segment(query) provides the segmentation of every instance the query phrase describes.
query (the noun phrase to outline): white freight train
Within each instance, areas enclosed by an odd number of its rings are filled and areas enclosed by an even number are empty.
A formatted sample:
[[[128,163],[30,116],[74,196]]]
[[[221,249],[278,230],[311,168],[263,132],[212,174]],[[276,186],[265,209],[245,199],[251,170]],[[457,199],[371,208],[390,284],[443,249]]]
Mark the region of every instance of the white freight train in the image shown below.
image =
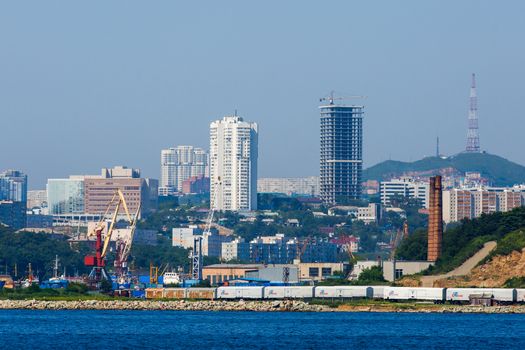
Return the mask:
[[[469,301],[472,295],[489,295],[493,297],[495,301],[502,302],[511,303],[517,301],[516,296],[516,289],[504,288],[447,288],[446,293],[446,300],[452,302],[462,302]]]
[[[171,298],[214,299],[232,300],[239,299],[250,299],[254,300],[271,299],[310,299],[314,298],[325,299],[343,299],[370,298],[397,301],[411,300],[416,301],[431,301],[437,303],[466,303],[475,295],[481,295],[492,298],[496,303],[525,303],[525,289],[501,288],[433,288],[411,287],[369,286],[224,286],[216,288],[201,288],[151,289],[146,289],[146,298],[152,298],[167,297]]]
[[[427,301],[444,302],[446,297],[446,292],[445,288],[430,288],[408,287],[384,287],[384,300],[420,300]]]
[[[369,286],[318,286],[314,288],[315,297],[318,298],[373,298],[373,288]]]
[[[264,288],[264,299],[278,299],[291,298],[306,299],[310,299],[314,297],[314,287],[306,286],[268,286]]]

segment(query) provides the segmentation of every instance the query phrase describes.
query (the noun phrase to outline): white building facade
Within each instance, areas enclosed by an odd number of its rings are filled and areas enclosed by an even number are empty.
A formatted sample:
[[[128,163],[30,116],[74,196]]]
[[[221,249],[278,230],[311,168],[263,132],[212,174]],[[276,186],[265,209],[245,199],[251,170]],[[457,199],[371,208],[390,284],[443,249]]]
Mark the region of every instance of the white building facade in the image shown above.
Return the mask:
[[[257,169],[258,147],[258,127],[256,123],[246,122],[239,116],[230,116],[210,123],[210,199],[211,207],[217,210],[240,211],[257,210]]]
[[[392,179],[389,181],[380,182],[380,189],[381,203],[384,205],[390,205],[393,198],[397,196],[406,197],[419,200],[424,208],[428,208],[429,200],[429,183],[427,182],[418,181],[410,177],[404,177],[400,178]]]
[[[182,186],[184,181],[193,176],[203,176],[208,177],[208,154],[204,149],[191,146],[179,146],[161,150],[161,181],[159,191],[159,195],[170,195],[175,193],[182,192]]]
[[[264,178],[258,179],[257,186],[259,193],[282,193],[290,195],[295,194],[318,196],[320,192],[319,176],[310,176],[312,177],[298,178]]]

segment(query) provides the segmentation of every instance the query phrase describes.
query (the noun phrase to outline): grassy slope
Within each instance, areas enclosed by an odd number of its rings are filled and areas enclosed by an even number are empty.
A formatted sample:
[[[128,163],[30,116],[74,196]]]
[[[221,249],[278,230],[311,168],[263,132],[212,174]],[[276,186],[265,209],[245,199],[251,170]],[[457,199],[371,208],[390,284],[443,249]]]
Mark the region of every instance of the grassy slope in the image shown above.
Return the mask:
[[[508,186],[520,183],[525,182],[525,167],[498,156],[485,153],[461,153],[457,155],[446,159],[434,157],[428,157],[414,162],[386,161],[373,166],[365,170],[363,175],[364,179],[369,179],[380,180],[387,179],[393,176],[397,176],[410,171],[429,171],[444,168],[454,168],[463,173],[467,171],[477,171],[482,173],[482,175],[491,179],[496,186]]]
[[[518,249],[525,243],[525,234],[520,231],[525,227],[525,207],[521,207],[505,213],[496,213],[489,215],[483,215],[479,218],[472,220],[463,220],[459,225],[449,229],[444,233],[443,240],[443,253],[433,269],[432,273],[437,274],[444,273],[452,270],[460,265],[479,250],[485,242],[492,240],[498,241],[498,247],[493,254],[508,254],[510,251]],[[426,254],[427,238],[425,232],[413,234],[407,239],[402,241],[397,250],[397,258],[403,260],[417,260],[426,259]]]

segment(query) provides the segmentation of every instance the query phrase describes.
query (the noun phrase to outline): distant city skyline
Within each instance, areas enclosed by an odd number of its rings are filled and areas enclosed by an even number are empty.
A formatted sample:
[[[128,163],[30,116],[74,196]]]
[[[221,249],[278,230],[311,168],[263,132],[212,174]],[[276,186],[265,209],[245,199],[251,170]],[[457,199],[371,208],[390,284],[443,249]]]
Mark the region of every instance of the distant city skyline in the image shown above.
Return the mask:
[[[167,146],[188,144],[208,150],[209,123],[236,110],[248,120],[255,120],[264,131],[259,143],[259,177],[295,177],[318,176],[319,136],[318,99],[333,90],[339,95],[367,95],[363,135],[363,168],[390,159],[409,161],[435,154],[435,139],[439,136],[441,154],[449,155],[464,151],[468,110],[470,74],[475,71],[478,84],[480,129],[482,149],[525,165],[522,110],[525,50],[520,44],[525,25],[521,18],[525,5],[522,1],[495,2],[467,0],[461,2],[449,0],[437,2],[405,1],[404,6],[388,1],[377,3],[340,1],[331,2],[329,16],[320,15],[319,3],[270,1],[263,4],[205,2],[197,4],[160,1],[156,6],[130,1],[115,1],[104,5],[104,11],[81,3],[54,4],[46,2],[31,2],[31,6],[15,2],[4,4],[0,13],[0,49],[4,54],[0,56],[0,117],[5,131],[0,138],[0,169],[18,169],[27,174],[29,189],[44,189],[47,179],[92,172],[119,164],[141,169],[144,176],[159,179],[158,152]],[[327,44],[335,48],[333,55],[326,52]]]

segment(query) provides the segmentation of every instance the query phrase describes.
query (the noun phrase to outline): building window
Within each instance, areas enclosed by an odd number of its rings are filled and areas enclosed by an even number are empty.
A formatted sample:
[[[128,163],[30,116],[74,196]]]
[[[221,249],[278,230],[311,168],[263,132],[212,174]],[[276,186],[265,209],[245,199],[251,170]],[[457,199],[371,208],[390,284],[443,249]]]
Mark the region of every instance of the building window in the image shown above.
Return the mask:
[[[332,274],[332,269],[329,267],[325,268],[322,268],[322,276],[324,277],[333,275]]]
[[[401,269],[395,269],[395,278],[396,280],[401,278],[403,275],[403,270]]]
[[[319,275],[319,268],[315,267],[310,267],[309,270],[309,276],[312,277],[318,277]]]

